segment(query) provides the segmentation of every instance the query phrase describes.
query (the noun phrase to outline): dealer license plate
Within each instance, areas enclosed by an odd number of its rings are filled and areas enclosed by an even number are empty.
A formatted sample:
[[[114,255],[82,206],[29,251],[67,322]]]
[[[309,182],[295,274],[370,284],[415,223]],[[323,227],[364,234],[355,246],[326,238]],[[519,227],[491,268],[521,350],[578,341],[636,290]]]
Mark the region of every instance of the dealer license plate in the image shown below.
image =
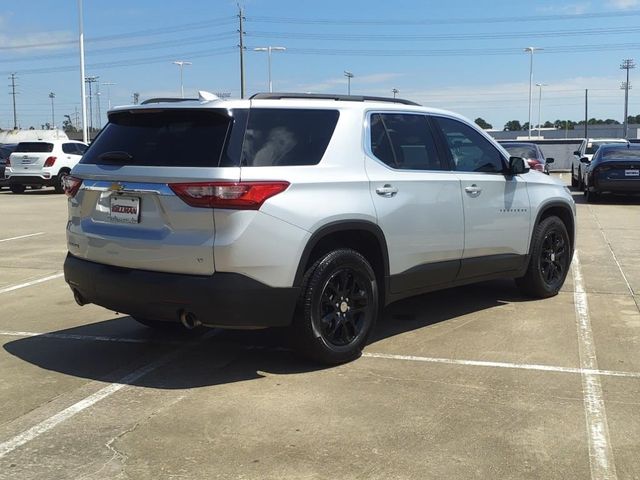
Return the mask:
[[[140,198],[136,197],[117,195],[112,195],[110,198],[110,206],[109,217],[110,221],[118,223],[124,223],[135,224],[140,222]]]
[[[625,176],[640,176],[640,170],[638,169],[635,169],[631,170],[625,170]]]

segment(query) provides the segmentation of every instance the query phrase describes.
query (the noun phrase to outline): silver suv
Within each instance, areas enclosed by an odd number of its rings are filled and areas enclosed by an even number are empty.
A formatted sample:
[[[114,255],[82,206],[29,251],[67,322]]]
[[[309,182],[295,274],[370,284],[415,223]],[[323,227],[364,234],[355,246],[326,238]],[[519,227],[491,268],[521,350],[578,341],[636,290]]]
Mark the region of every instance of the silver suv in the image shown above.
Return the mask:
[[[455,114],[397,99],[299,94],[258,94],[247,100],[219,100],[203,93],[200,100],[172,102],[160,101],[110,110],[108,123],[64,183],[69,198],[68,247],[64,273],[78,304],[93,303],[129,315],[146,326],[161,327],[180,322],[189,329],[201,325],[229,328],[290,327],[296,345],[305,355],[326,363],[343,363],[359,356],[383,306],[412,295],[498,277],[514,277],[524,294],[540,298],[555,295],[566,278],[575,241],[575,206],[567,188],[549,176],[529,173],[522,158],[513,157],[472,123]]]

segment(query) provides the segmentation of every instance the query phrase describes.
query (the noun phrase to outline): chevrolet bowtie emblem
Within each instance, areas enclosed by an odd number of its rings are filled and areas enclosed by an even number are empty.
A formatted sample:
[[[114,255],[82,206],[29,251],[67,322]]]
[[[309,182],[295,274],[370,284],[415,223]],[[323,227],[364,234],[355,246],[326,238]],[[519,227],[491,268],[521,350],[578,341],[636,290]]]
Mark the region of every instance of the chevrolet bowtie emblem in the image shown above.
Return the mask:
[[[109,186],[109,190],[112,191],[119,192],[123,190],[124,190],[125,187],[122,184],[118,183],[113,183]]]

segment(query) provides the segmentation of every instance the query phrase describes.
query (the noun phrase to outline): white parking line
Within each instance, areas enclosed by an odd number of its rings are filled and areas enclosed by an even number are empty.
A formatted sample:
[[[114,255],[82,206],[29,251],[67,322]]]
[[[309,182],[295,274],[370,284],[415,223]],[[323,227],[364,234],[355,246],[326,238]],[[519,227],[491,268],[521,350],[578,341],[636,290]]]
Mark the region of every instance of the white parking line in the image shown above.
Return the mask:
[[[63,277],[64,273],[61,272],[41,278],[24,283],[7,287],[0,289],[0,294],[9,292],[23,288],[42,283],[51,280]]]
[[[0,243],[15,240],[26,238],[41,235],[42,235],[46,232],[38,232],[36,233],[28,234],[9,238],[1,239],[0,238]]]
[[[467,360],[444,358],[402,355],[364,352],[362,357],[409,361],[445,364],[452,365],[471,366],[501,368],[539,371],[578,374],[587,374],[601,376],[640,378],[640,372],[632,372],[589,369],[557,366],[536,364],[524,364],[505,362],[483,361]]]
[[[612,449],[610,444],[608,424],[600,380],[598,376],[591,373],[582,372],[583,399],[589,444],[589,455],[592,480],[616,480],[617,476]],[[579,345],[580,367],[587,370],[598,370],[597,359],[591,325],[587,295],[583,285],[583,280],[578,253],[576,249],[572,264],[575,288],[574,295]]]
[[[126,375],[117,381],[105,387],[30,428],[4,442],[0,443],[0,459],[17,448],[25,444],[100,401],[106,398],[162,366],[168,363],[187,349],[200,342],[217,334],[218,330],[213,330],[200,338],[198,342],[193,342],[168,354],[161,357],[157,360]]]
[[[6,331],[0,330],[0,336],[21,337],[37,337],[67,340],[98,341],[103,342],[147,344],[152,343],[156,344],[177,345],[183,345],[187,342],[173,340],[136,338],[118,337],[99,335],[73,334],[69,333],[42,333],[26,331]]]

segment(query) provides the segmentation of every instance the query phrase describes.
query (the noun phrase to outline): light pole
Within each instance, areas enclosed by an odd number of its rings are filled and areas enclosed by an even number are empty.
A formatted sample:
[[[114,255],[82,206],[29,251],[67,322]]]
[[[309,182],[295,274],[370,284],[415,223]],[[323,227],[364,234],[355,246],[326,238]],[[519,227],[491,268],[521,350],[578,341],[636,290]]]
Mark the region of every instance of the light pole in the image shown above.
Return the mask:
[[[172,63],[179,66],[180,68],[180,80],[181,98],[184,98],[183,77],[183,68],[186,64],[187,66],[192,65],[192,63],[187,61],[173,61]]]
[[[55,129],[55,124],[54,105],[55,92],[50,92],[48,96],[51,100],[52,121],[52,129]]]
[[[624,124],[623,134],[623,138],[627,139],[628,133],[628,96],[629,90],[631,86],[629,82],[629,70],[635,68],[635,63],[633,59],[625,59],[620,66],[620,69],[626,70],[626,82],[623,82],[622,87],[625,91],[625,100],[624,115],[624,119],[623,126]]]
[[[79,28],[79,42],[80,64],[81,95],[82,115],[83,141],[84,143],[88,143],[88,130],[87,117],[86,96],[85,73],[84,44],[83,21],[83,0],[78,0]]]
[[[533,72],[533,55],[536,50],[539,51],[544,49],[535,47],[525,47],[524,52],[530,53],[530,67],[529,90],[529,104],[528,127],[528,134],[529,140],[531,137],[531,125],[532,103],[532,94]]]
[[[268,80],[269,92],[271,93],[273,92],[272,77],[272,51],[286,51],[286,47],[276,46],[268,46],[266,47],[258,47],[254,48],[254,51],[264,52],[268,52]]]
[[[348,95],[351,95],[351,87],[350,89],[351,83],[351,79],[354,78],[354,74],[353,73],[348,71],[344,71],[344,76],[347,77],[348,81]]]
[[[544,86],[548,86],[547,84],[541,83],[536,83],[536,86],[539,87],[539,98],[538,119],[538,137],[540,137],[541,117],[541,107],[542,87]]]
[[[116,83],[112,82],[102,82],[102,85],[106,86],[107,88],[108,105],[108,109],[111,110],[112,106],[111,104],[110,91],[110,87],[116,85]]]
[[[393,96],[394,100],[396,97],[399,92],[399,90],[395,88],[392,89]]]

